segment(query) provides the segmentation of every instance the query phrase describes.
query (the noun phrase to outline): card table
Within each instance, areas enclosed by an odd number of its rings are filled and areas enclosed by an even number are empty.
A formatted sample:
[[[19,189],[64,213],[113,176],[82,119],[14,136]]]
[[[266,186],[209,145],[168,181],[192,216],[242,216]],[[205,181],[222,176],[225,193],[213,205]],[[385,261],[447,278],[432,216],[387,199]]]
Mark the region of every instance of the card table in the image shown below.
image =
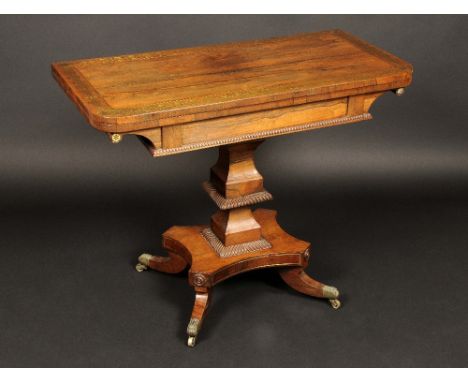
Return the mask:
[[[273,199],[272,195],[264,188],[263,179],[254,164],[254,150],[267,138],[371,119],[369,109],[376,99],[389,90],[401,95],[412,80],[412,65],[340,29],[268,39],[53,63],[52,74],[92,127],[107,134],[113,143],[119,143],[125,136],[134,135],[138,136],[153,157],[179,154],[218,146],[219,156],[203,186],[218,208],[207,225],[171,227],[161,236],[167,255],[140,254],[136,267],[138,271],[149,269],[170,273],[178,273],[188,268],[188,280],[195,293],[195,300],[187,331],[189,346],[194,346],[206,314],[214,285],[241,272],[275,266],[285,283],[300,293],[328,300],[335,309],[340,307],[338,289],[315,280],[304,272],[309,263],[310,243],[296,238],[283,231],[276,221],[276,211],[264,209],[251,210],[254,204]]]

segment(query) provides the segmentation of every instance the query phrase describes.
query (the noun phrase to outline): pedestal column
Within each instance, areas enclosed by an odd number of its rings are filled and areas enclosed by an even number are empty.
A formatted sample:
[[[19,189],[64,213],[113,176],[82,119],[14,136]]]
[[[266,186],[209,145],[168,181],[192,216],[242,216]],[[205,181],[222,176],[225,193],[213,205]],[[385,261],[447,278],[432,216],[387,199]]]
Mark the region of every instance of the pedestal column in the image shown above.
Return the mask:
[[[272,195],[264,189],[262,177],[255,167],[253,155],[261,140],[224,146],[220,147],[218,160],[210,172],[210,180],[203,183],[204,187],[219,209],[211,218],[211,226],[174,226],[163,233],[163,246],[168,252],[169,256],[157,256],[145,253],[139,256],[137,270],[142,271],[148,268],[169,273],[178,273],[189,267],[188,280],[195,290],[195,300],[187,331],[189,346],[194,346],[206,315],[215,284],[249,270],[277,267],[281,278],[291,287],[297,291],[310,296],[327,299],[335,309],[340,308],[339,293],[336,288],[322,283],[307,275],[304,271],[308,264],[310,255],[310,243],[298,239],[283,231],[276,220],[276,211],[263,209],[250,210],[252,205],[272,199]]]
[[[217,162],[210,170],[210,180],[204,183],[204,187],[219,209],[211,218],[210,227],[203,230],[203,234],[210,244],[221,257],[225,257],[258,250],[270,248],[270,244],[261,234],[261,227],[254,216],[250,206],[254,204],[272,199],[272,195],[263,188],[263,178],[256,168],[254,162],[254,151],[263,141],[255,141],[223,146],[219,148],[219,156]]]

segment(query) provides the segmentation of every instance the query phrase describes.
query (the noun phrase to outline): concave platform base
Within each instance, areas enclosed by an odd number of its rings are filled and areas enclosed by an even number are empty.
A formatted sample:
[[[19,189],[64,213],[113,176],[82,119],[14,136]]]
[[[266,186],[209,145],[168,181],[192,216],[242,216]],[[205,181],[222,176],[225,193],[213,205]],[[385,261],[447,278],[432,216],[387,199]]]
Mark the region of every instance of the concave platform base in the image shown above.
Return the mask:
[[[221,258],[201,233],[207,226],[174,226],[163,234],[163,246],[169,252],[169,256],[155,256],[144,254],[140,256],[136,268],[139,272],[148,268],[169,273],[182,272],[190,263],[190,269],[188,274],[189,282],[195,289],[196,295],[192,315],[187,329],[189,346],[194,346],[210,301],[213,286],[222,281],[237,274],[251,270],[270,267],[281,267],[279,273],[284,281],[292,288],[302,293],[315,297],[328,299],[336,310],[340,305],[338,298],[339,294],[338,289],[323,284],[306,275],[303,270],[308,264],[310,243],[297,239],[283,231],[276,221],[276,211],[263,209],[258,209],[253,212],[255,220],[261,225],[261,235],[271,244],[270,248],[228,257]]]

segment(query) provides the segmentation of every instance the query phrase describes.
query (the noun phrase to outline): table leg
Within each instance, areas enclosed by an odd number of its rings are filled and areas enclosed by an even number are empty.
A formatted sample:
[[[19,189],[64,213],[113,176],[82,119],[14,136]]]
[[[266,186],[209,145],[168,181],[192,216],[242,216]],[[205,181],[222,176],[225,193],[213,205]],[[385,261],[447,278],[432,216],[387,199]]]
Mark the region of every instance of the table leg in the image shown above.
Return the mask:
[[[201,289],[195,289],[195,300],[191,316],[189,323],[187,327],[187,333],[188,337],[187,344],[190,347],[194,347],[196,343],[197,337],[201,329],[203,321],[207,311],[211,298],[212,290],[208,288]]]
[[[338,300],[339,292],[337,288],[323,284],[306,274],[303,268],[299,267],[293,267],[289,268],[285,268],[277,269],[281,277],[290,287],[299,292],[314,297],[328,299],[331,305],[334,309],[338,309],[341,305],[340,301]]]

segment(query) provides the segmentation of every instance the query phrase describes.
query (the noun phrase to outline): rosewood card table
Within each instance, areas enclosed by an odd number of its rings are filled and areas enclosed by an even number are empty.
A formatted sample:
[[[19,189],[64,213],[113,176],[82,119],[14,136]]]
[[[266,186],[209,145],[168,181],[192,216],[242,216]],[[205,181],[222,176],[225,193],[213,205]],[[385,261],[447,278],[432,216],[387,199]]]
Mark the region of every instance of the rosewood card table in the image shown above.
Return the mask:
[[[285,233],[277,223],[275,211],[263,209],[251,210],[254,204],[272,199],[272,195],[264,188],[263,178],[254,165],[254,151],[266,138],[371,119],[369,109],[375,100],[388,90],[401,95],[412,80],[412,65],[339,29],[323,32],[260,40],[55,63],[51,66],[54,77],[93,127],[107,134],[113,143],[119,143],[125,135],[137,135],[154,158],[219,146],[219,157],[203,187],[219,209],[211,218],[209,225],[172,227],[161,235],[168,256],[140,255],[135,269],[140,271],[150,268],[161,272],[178,273],[189,267],[188,280],[195,292],[195,302],[187,330],[189,346],[194,346],[208,307],[213,287],[218,283],[239,273],[261,268],[276,267],[283,280],[292,288],[310,296],[327,299],[335,309],[340,307],[338,288],[323,284],[307,275],[304,270],[309,262],[310,244]]]

